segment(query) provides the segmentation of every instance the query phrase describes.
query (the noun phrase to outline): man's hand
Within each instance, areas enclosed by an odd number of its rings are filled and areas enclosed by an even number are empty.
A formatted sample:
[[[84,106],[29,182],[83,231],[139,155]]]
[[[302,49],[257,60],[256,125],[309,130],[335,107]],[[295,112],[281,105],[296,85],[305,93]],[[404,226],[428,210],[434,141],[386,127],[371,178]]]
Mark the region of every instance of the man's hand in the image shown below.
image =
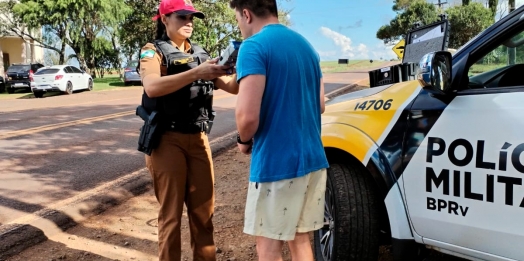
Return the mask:
[[[252,149],[253,143],[247,144],[245,145],[237,143],[238,147],[241,153],[242,152],[243,154],[250,155],[252,151]]]

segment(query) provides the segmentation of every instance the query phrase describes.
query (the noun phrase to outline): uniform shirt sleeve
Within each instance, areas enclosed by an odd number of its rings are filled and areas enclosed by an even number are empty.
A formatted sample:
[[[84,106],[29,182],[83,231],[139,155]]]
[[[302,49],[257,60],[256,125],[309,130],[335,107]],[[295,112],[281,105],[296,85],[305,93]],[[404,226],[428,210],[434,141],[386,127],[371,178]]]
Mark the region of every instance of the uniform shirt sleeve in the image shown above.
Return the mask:
[[[144,77],[150,74],[154,74],[161,75],[161,63],[162,57],[160,53],[156,50],[155,46],[151,43],[147,43],[141,50],[140,55],[140,74],[143,81]]]
[[[237,71],[237,83],[243,78],[250,75],[266,75],[266,58],[264,54],[265,48],[258,43],[254,41],[244,41],[241,45],[238,53],[236,69]]]

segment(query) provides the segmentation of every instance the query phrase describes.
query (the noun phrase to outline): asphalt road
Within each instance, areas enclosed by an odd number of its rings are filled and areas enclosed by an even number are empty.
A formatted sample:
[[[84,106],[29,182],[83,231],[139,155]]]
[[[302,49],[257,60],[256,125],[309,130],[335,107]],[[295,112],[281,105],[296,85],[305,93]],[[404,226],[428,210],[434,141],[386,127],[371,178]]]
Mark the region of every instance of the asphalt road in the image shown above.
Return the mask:
[[[144,155],[136,150],[137,139],[142,121],[135,113],[135,109],[141,98],[141,87],[130,87],[122,90],[101,92],[85,92],[49,97],[42,99],[14,99],[0,100],[0,225],[6,224],[16,219],[44,208],[58,201],[66,199],[145,167]],[[212,132],[209,136],[210,141],[236,130],[234,108],[236,101],[236,96],[220,91],[215,92],[214,107],[217,112]],[[326,94],[345,85],[344,83],[326,83]]]

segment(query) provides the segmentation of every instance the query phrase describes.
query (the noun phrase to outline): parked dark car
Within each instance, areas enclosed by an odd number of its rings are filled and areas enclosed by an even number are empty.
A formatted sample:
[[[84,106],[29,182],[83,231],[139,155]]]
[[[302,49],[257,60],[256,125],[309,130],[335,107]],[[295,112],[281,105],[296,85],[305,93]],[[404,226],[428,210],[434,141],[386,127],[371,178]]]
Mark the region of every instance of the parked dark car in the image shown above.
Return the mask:
[[[127,86],[136,84],[141,85],[141,78],[139,74],[137,73],[136,69],[138,62],[137,60],[134,60],[129,62],[129,63],[124,70],[123,77],[124,84]]]
[[[3,77],[1,75],[0,78],[0,93],[4,93],[5,91],[5,82]]]
[[[31,92],[31,82],[33,78],[33,74],[40,68],[44,67],[44,65],[37,63],[32,63],[30,64],[14,64],[10,65],[6,73],[5,85],[8,93],[14,93],[16,89],[25,89]]]

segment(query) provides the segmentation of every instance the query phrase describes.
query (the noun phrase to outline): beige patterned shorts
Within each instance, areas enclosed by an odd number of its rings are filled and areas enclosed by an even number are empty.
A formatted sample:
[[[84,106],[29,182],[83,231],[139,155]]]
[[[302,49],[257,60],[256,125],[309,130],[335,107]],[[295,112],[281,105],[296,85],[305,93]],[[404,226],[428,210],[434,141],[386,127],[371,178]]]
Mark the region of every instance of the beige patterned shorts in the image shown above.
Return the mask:
[[[275,182],[260,183],[250,182],[249,185],[246,205],[245,210],[244,233],[256,236],[260,236],[277,240],[289,241],[294,239],[296,233],[304,233],[320,229],[323,225],[324,219],[324,206],[327,174],[326,169],[322,169],[298,178],[288,179]]]

